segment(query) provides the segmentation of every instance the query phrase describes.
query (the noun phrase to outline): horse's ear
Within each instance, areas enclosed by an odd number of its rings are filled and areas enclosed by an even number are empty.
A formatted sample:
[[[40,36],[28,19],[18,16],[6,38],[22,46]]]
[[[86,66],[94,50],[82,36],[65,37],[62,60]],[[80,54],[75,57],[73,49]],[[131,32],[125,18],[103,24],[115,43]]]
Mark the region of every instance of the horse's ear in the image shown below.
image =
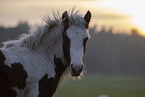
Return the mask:
[[[62,15],[62,20],[64,21],[62,21],[64,25],[65,30],[68,26],[69,24],[69,17],[67,11],[65,11]]]
[[[91,17],[91,12],[88,10],[84,17],[85,21],[89,24]]]
[[[68,18],[68,15],[66,10],[62,15],[62,19],[67,18]]]

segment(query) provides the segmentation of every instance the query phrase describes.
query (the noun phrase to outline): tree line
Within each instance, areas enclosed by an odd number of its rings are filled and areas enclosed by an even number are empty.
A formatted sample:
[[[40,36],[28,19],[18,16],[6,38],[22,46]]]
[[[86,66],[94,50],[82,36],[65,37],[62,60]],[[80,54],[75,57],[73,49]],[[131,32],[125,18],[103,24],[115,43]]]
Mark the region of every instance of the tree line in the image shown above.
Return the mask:
[[[97,32],[96,27],[92,27],[91,29],[90,27],[90,35],[91,37],[89,41],[88,41],[86,54],[85,59],[85,70],[86,70],[88,74],[95,74],[114,75],[130,75],[145,76],[145,37],[143,37],[139,35],[133,30],[132,34],[131,35],[123,34],[113,34],[112,29],[108,31],[104,30],[104,28],[101,29],[103,30],[98,31]],[[24,23],[19,23],[19,25],[15,27],[8,28],[0,27],[0,43],[5,41],[15,39],[20,35],[24,33],[29,33],[29,28],[30,28],[27,22],[22,22]]]

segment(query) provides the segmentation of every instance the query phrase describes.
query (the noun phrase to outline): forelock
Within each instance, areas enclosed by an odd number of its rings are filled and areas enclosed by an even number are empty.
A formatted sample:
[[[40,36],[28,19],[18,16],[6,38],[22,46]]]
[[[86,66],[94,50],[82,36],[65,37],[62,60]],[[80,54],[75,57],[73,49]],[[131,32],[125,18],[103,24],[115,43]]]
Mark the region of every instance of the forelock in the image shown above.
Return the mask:
[[[87,24],[86,23],[82,15],[78,14],[72,14],[74,15],[70,15],[70,22],[69,20],[70,24],[70,25],[74,25],[78,26],[83,27]]]

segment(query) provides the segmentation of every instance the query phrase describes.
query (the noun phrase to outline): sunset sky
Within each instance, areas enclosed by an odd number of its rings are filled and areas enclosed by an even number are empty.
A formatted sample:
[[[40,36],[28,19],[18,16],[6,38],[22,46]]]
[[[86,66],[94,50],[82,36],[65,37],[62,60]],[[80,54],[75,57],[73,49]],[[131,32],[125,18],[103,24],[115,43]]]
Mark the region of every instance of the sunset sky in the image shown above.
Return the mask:
[[[145,32],[145,21],[144,16],[145,18],[145,13],[142,11],[145,9],[144,2],[143,0],[0,0],[0,25],[7,27],[10,26],[16,26],[16,24],[20,21],[28,21],[31,25],[43,23],[42,17],[47,16],[50,12],[51,14],[51,9],[58,10],[61,12],[59,13],[63,13],[63,11],[71,9],[74,6],[76,6],[76,10],[80,10],[81,15],[82,14],[84,14],[88,11],[86,10],[90,10],[92,14],[91,26],[96,25],[96,23],[99,27],[101,26],[112,27],[117,31],[127,32],[128,31],[133,27],[135,27],[139,29],[140,31]]]

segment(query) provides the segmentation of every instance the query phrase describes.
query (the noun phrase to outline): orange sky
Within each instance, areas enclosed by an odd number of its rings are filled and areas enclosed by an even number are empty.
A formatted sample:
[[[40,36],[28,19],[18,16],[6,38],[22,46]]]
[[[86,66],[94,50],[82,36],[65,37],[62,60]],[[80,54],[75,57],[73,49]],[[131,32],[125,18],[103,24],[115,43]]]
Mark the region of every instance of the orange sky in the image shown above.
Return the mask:
[[[142,11],[144,7],[143,6],[143,0],[0,0],[0,25],[9,26],[15,26],[18,22],[19,21],[26,21],[26,20],[31,24],[39,24],[43,22],[41,18],[41,17],[46,16],[51,12],[51,9],[58,10],[59,10],[61,14],[63,11],[68,10],[74,6],[78,6],[75,8],[81,11],[80,12],[83,14],[85,14],[87,10],[90,10],[92,13],[93,17],[91,21],[91,26],[95,25],[96,24],[99,26],[106,25],[104,26],[113,27],[117,32],[117,30],[126,32],[130,30],[131,27],[136,27],[140,29],[143,33],[145,31],[144,26],[144,16],[145,16]]]

